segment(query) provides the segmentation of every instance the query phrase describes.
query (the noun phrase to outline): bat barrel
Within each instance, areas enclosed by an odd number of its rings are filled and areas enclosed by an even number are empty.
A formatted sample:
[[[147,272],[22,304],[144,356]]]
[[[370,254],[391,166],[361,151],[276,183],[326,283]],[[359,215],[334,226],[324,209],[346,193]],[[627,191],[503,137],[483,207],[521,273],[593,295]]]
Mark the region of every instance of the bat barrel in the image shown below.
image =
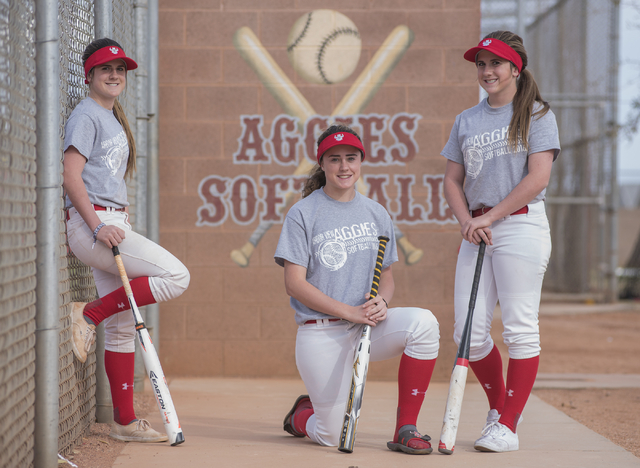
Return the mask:
[[[347,453],[352,453],[356,435],[357,428],[366,380],[371,349],[371,326],[364,324],[358,346],[355,351],[350,391],[345,410],[345,415],[338,450]],[[378,251],[371,288],[370,297],[376,297],[378,290],[380,278],[386,246],[390,238],[380,235]]]
[[[439,445],[438,451],[444,454],[453,454],[461,412],[462,405],[468,370],[468,362],[470,347],[471,332],[476,298],[478,290],[486,244],[481,242],[479,248],[470,297],[468,313],[465,322],[462,335],[452,373]]]

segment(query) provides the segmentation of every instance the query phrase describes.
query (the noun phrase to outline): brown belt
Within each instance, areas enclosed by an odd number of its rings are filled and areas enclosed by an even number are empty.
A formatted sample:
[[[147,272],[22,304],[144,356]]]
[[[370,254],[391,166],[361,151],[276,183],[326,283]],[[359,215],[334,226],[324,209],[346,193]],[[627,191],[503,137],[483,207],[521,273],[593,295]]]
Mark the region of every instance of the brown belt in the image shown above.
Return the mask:
[[[492,209],[494,207],[482,207],[471,212],[472,218],[478,217],[486,213]],[[511,216],[515,215],[524,214],[528,213],[529,209],[528,206],[524,206],[524,207],[512,213],[511,212]]]

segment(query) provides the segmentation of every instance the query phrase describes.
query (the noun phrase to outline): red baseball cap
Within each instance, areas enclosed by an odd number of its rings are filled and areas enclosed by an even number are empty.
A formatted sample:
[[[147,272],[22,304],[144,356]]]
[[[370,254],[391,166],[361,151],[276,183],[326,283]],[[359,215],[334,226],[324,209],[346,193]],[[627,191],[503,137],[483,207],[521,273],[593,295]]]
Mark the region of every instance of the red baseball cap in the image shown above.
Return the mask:
[[[354,147],[361,151],[363,161],[365,157],[365,153],[363,145],[359,138],[351,133],[347,132],[341,132],[332,134],[324,138],[318,147],[317,156],[318,165],[322,156],[326,152],[331,148],[338,145],[349,145]]]
[[[90,70],[96,66],[104,64],[116,59],[122,59],[126,65],[127,71],[138,68],[138,64],[132,59],[126,56],[125,52],[120,48],[116,46],[108,46],[98,50],[91,55],[84,64],[85,74],[85,83],[88,84],[87,78]]]
[[[505,43],[497,39],[491,38],[486,38],[481,40],[478,46],[472,48],[465,52],[464,57],[467,61],[475,63],[477,54],[482,50],[486,50],[502,58],[511,61],[517,68],[520,73],[522,70],[522,59],[518,53],[515,50]]]

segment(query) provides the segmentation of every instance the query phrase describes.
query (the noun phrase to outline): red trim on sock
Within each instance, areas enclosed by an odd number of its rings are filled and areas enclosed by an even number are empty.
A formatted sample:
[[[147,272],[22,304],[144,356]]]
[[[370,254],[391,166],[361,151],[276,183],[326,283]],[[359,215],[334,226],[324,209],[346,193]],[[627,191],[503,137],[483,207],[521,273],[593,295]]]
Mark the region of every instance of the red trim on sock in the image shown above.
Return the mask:
[[[136,417],[133,406],[134,364],[135,366],[135,353],[118,353],[105,350],[105,369],[109,380],[113,405],[114,418],[115,422],[121,425],[129,425]]]
[[[123,286],[114,291],[97,300],[87,304],[84,309],[83,314],[90,319],[97,326],[105,319],[117,313],[130,309],[130,305]],[[149,277],[141,277],[130,281],[131,288],[137,305],[140,307],[150,304],[157,303],[150,290]]]
[[[397,421],[394,436],[394,443],[397,443],[398,432],[401,427],[405,425],[416,425],[418,416],[435,366],[436,360],[421,360],[413,358],[403,353],[399,366],[398,379],[398,398]]]
[[[499,422],[507,427],[515,433],[520,416],[528,399],[536,379],[539,363],[539,356],[527,359],[510,359],[508,366],[505,404]]]
[[[503,375],[502,361],[500,353],[495,344],[489,355],[481,360],[473,362],[470,362],[470,366],[485,392],[489,402],[490,409],[496,409],[501,415],[505,402],[505,385]]]
[[[308,420],[314,413],[314,408],[309,408],[311,409],[306,409],[302,410],[293,416],[292,420],[293,426],[299,432],[305,434],[308,438],[308,434],[306,429],[306,425]]]

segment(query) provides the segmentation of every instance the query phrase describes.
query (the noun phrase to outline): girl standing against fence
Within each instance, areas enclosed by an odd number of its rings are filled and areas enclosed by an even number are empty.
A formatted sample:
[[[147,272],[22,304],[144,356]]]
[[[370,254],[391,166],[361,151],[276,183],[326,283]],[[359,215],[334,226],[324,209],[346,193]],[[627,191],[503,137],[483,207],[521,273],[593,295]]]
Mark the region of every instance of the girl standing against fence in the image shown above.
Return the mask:
[[[470,355],[470,366],[486,392],[490,409],[482,435],[473,445],[479,451],[502,452],[518,450],[519,442],[516,430],[537,374],[540,350],[538,314],[542,282],[551,251],[550,231],[543,201],[553,162],[561,151],[555,117],[541,96],[531,72],[527,68],[527,55],[520,37],[508,31],[496,31],[486,36],[478,45],[465,53],[463,58],[476,64],[478,81],[489,97],[456,117],[449,140],[441,154],[447,158],[444,186],[446,199],[460,225],[463,238],[456,267],[454,340],[459,343],[467,312],[479,243],[483,241],[487,244],[473,320]],[[509,353],[506,387],[503,377],[501,356],[490,335],[493,312],[498,300],[500,304],[504,329],[503,337]]]
[[[167,436],[152,429],[146,420],[136,418],[133,406],[134,350],[134,320],[111,249],[118,245],[138,306],[174,299],[185,291],[189,283],[189,272],[183,264],[165,249],[133,231],[128,221],[128,206],[125,176],[130,176],[135,169],[135,142],[123,110],[117,99],[126,86],[127,71],[137,68],[137,63],[128,57],[117,42],[104,37],[88,45],[83,55],[86,82],[89,86],[89,96],[80,102],[73,111],[65,127],[64,150],[64,188],[66,192],[68,246],[80,260],[91,267],[100,300],[89,303],[73,303],[72,308],[73,352],[81,362],[85,362],[89,350],[95,339],[95,326],[105,321],[105,366],[110,385],[114,411],[114,422],[110,436],[119,440],[143,442],[160,442],[168,440]]]
[[[371,361],[382,360],[401,355],[398,381],[399,395],[396,426],[392,440],[386,445],[392,450],[415,454],[429,454],[432,450],[428,436],[423,436],[417,431],[416,422],[434,368],[439,346],[439,326],[433,314],[428,310],[410,307],[388,308],[395,292],[391,265],[398,260],[392,220],[382,206],[357,192],[355,186],[365,154],[361,139],[350,127],[334,124],[318,138],[317,169],[306,182],[302,200],[292,207],[286,216],[275,255],[276,263],[284,267],[285,285],[298,326],[296,345],[296,364],[309,394],[298,397],[284,421],[284,430],[297,437],[308,437],[319,445],[338,446],[350,386],[354,352],[364,324],[372,325]],[[378,248],[378,236],[389,236],[377,297],[368,299]]]

